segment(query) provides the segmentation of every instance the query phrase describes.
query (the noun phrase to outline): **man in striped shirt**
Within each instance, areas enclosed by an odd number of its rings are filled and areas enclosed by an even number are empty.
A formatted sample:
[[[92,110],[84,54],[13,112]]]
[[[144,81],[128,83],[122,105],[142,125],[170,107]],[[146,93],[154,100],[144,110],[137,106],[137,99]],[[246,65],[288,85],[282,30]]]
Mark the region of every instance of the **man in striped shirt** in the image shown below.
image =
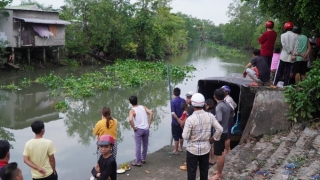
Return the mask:
[[[204,96],[199,93],[195,93],[191,99],[191,103],[195,110],[192,115],[187,118],[184,128],[182,137],[187,140],[187,168],[188,180],[195,180],[196,177],[197,166],[199,162],[200,176],[200,180],[208,180],[209,159],[210,143],[209,139],[211,138],[211,127],[214,127],[215,131],[214,136],[213,134],[213,139],[219,141],[223,129],[222,127],[212,114],[204,111],[203,108],[205,101]]]

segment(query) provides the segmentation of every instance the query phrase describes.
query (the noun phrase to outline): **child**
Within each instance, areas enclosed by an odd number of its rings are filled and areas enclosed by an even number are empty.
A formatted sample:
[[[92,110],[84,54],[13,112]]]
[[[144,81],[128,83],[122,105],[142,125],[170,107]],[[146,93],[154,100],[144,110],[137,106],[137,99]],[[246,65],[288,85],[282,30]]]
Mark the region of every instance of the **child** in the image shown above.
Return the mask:
[[[271,80],[273,81],[275,76],[276,70],[277,70],[280,58],[280,48],[276,47],[278,48],[275,48],[272,58],[272,61],[270,69],[271,71]]]
[[[116,161],[114,157],[111,152],[114,144],[114,139],[112,136],[108,135],[102,135],[99,139],[97,143],[99,147],[99,148],[101,155],[99,158],[98,162],[92,170],[91,172],[93,176],[99,180],[116,180],[117,178],[117,166]]]
[[[180,120],[185,121],[187,116],[188,105],[185,103],[183,104],[181,104],[181,107],[183,111],[182,117],[181,115]],[[184,126],[185,125],[181,125],[182,130]]]

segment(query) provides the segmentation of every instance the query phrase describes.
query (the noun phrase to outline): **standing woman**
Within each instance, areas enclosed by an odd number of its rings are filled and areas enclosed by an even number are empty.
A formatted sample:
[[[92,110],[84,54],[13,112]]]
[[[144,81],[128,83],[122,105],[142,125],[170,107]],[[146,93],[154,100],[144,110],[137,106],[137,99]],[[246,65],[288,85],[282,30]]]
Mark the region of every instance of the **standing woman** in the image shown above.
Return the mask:
[[[112,150],[112,154],[116,159],[117,151],[117,140],[116,142],[117,136],[117,120],[111,117],[111,112],[110,108],[106,107],[105,106],[102,110],[101,115],[102,113],[102,120],[98,121],[93,130],[93,134],[97,136],[98,136],[98,142],[99,140],[99,139],[102,135],[107,134],[113,137],[115,141]]]

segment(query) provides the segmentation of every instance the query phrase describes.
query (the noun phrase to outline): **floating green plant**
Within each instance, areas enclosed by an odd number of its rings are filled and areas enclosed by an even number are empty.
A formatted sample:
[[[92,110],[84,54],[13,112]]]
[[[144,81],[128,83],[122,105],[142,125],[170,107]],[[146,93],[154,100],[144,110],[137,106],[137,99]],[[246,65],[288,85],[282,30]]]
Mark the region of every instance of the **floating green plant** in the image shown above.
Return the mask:
[[[113,88],[125,87],[142,86],[149,85],[156,82],[164,81],[167,77],[167,67],[165,63],[161,61],[153,62],[146,62],[128,59],[130,60],[118,60],[112,65],[103,67],[101,71],[96,71],[82,74],[81,76],[70,75],[64,78],[55,75],[53,71],[50,75],[37,78],[34,82],[46,85],[52,92],[51,95],[78,98],[89,97],[94,95],[97,90],[107,90]],[[192,66],[179,67],[177,66],[171,66],[170,69],[171,80],[181,80],[186,77],[190,77],[188,74],[196,69]],[[21,84],[30,84],[31,80],[24,79]]]
[[[217,56],[223,58],[228,57],[235,57],[242,58],[246,56],[240,51],[242,50],[232,48],[230,47],[220,45],[212,43],[206,43],[206,46],[211,47],[216,49],[221,53],[223,54]]]
[[[65,101],[61,101],[59,102],[55,105],[55,109],[62,112],[66,112],[69,108],[69,106],[67,102]]]
[[[1,89],[12,91],[19,90],[19,87],[17,86],[13,83],[6,85],[1,85],[0,88]]]

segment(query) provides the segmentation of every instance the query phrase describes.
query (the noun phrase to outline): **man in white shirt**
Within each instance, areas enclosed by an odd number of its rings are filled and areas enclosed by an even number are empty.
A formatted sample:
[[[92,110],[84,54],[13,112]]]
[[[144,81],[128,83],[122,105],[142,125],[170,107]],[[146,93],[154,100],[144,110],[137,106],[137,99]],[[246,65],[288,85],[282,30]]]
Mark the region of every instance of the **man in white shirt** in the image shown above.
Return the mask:
[[[291,22],[287,22],[284,24],[284,28],[286,32],[281,35],[281,39],[282,49],[280,56],[280,59],[273,84],[274,85],[270,85],[271,88],[277,88],[277,85],[282,74],[285,73],[284,83],[283,86],[287,86],[289,84],[291,69],[293,64],[295,60],[295,54],[296,43],[298,36],[294,33],[292,31],[293,27],[293,23]]]
[[[138,100],[136,96],[130,96],[129,99],[130,104],[133,106],[129,113],[129,122],[131,126],[134,131],[134,137],[136,145],[136,160],[130,165],[140,167],[141,163],[145,163],[148,147],[149,133],[149,129],[153,118],[153,114],[151,110],[150,111],[147,107],[140,105],[138,105]],[[141,151],[141,144],[143,148],[142,153]],[[149,122],[148,119],[148,114],[149,116]]]
[[[212,113],[206,112],[203,109],[204,104],[205,100],[203,95],[199,93],[195,93],[191,98],[191,102],[195,110],[192,115],[187,118],[183,131],[182,137],[187,140],[187,168],[188,180],[196,180],[196,173],[198,164],[199,164],[200,174],[200,180],[208,180],[209,158],[209,152],[211,147],[209,139],[211,138],[211,127],[214,127],[215,131],[213,138],[215,140],[220,140],[220,137],[223,130],[222,126],[219,123],[215,118]]]

